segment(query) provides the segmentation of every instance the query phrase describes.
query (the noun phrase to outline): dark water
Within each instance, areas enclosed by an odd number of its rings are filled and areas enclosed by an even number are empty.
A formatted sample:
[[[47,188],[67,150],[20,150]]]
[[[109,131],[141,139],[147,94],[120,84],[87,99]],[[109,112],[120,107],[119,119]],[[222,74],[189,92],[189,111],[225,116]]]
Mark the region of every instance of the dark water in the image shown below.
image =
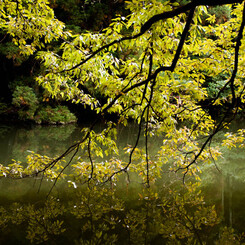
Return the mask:
[[[200,201],[197,193],[184,198],[176,198],[186,192],[179,180],[178,184],[173,181],[174,175],[166,174],[150,189],[145,189],[133,176],[129,184],[126,175],[122,177],[116,188],[109,183],[103,187],[74,186],[68,187],[67,182],[63,180],[56,185],[51,195],[47,199],[47,194],[52,186],[52,181],[41,180],[41,178],[31,179],[15,180],[4,178],[0,178],[0,244],[142,244],[210,244],[225,244],[239,244],[239,239],[234,233],[239,234],[245,231],[245,153],[243,149],[226,150],[222,158],[215,163],[202,167],[203,172],[201,189],[204,200]],[[61,154],[75,141],[80,139],[80,128],[75,125],[55,126],[41,126],[23,127],[0,125],[0,164],[12,163],[12,158],[25,162],[25,157],[32,151],[54,157]],[[137,134],[135,126],[131,125],[127,128],[120,128],[118,136],[119,147],[123,148],[126,144],[133,144]],[[157,138],[150,142],[150,148],[153,152],[158,145]],[[214,221],[212,210],[213,204],[217,214],[217,221]],[[222,137],[222,134],[215,139],[214,144],[219,144]],[[99,125],[98,130],[104,127]],[[144,144],[142,139],[140,144]],[[178,194],[173,194],[174,190]]]

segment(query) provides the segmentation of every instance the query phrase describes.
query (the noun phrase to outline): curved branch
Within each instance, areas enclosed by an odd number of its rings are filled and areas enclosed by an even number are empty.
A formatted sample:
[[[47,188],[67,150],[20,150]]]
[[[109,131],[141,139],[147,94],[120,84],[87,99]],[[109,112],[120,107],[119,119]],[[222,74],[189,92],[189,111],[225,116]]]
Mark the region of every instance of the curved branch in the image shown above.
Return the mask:
[[[239,0],[197,0],[193,0],[193,1],[189,3],[171,11],[164,12],[160,14],[157,14],[150,18],[141,28],[141,32],[142,34],[146,32],[153,24],[161,20],[162,20],[175,17],[182,13],[185,13],[190,10],[198,6],[206,5],[211,6],[229,4],[240,3],[243,1]]]
[[[139,34],[137,34],[133,36],[128,36],[115,40],[108,44],[104,45],[95,51],[86,58],[76,65],[69,69],[61,70],[63,71],[59,71],[56,73],[68,72],[73,70],[81,66],[87,62],[92,58],[98,54],[100,52],[114,45],[126,40],[130,40],[135,39],[142,35],[140,32]]]

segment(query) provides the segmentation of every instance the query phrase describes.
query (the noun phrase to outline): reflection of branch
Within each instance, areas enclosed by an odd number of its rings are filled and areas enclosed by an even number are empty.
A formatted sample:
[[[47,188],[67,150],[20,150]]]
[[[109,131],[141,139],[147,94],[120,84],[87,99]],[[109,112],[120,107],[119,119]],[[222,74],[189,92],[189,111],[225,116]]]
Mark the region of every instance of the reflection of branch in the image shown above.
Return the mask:
[[[193,230],[197,237],[200,244],[200,245],[204,244],[203,243],[200,236],[198,229],[195,227],[195,223],[191,220],[191,217],[190,219],[187,213],[186,215],[183,211],[182,213],[181,211],[178,204],[176,202],[176,206],[180,214],[184,215],[184,216],[187,220],[188,221],[189,221],[191,225]],[[187,227],[189,229],[188,225],[187,225],[185,221],[184,226]]]

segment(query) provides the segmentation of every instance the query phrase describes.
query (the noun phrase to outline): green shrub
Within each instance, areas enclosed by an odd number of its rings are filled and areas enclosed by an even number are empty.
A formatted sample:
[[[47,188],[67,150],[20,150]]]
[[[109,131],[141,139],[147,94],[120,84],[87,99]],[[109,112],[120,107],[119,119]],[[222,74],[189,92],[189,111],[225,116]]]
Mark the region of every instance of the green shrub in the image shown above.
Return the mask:
[[[76,116],[72,113],[70,111],[66,106],[62,106],[58,105],[57,107],[45,106],[40,107],[38,99],[32,88],[25,86],[16,86],[13,95],[12,103],[18,110],[17,112],[20,120],[30,120],[34,121],[39,124],[63,124],[75,122],[77,121]]]
[[[19,118],[22,120],[32,120],[34,119],[34,115],[39,105],[39,103],[37,97],[32,88],[31,88],[27,86],[18,86],[14,89],[12,103],[16,108],[17,106]]]

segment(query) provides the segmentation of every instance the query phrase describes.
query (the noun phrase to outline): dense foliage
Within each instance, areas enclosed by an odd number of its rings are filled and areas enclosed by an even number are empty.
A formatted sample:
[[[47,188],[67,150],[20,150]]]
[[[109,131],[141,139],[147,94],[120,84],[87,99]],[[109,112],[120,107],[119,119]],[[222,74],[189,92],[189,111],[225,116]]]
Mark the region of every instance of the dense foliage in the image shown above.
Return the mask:
[[[93,190],[98,199],[105,196],[103,187],[97,194],[97,185],[104,183],[116,185],[120,175],[125,174],[129,182],[131,173],[136,173],[147,187],[153,185],[163,174],[163,170],[175,173],[181,173],[183,180],[187,184],[184,188],[190,197],[198,192],[196,182],[199,178],[200,166],[209,164],[221,154],[219,147],[212,147],[211,142],[216,133],[227,127],[241,109],[245,99],[244,70],[245,45],[243,36],[245,21],[244,2],[227,0],[214,2],[209,0],[197,1],[161,1],[155,0],[141,1],[135,0],[127,1],[128,16],[118,16],[112,20],[109,26],[101,30],[80,33],[67,31],[64,24],[57,20],[47,1],[39,0],[33,2],[25,0],[15,2],[9,0],[0,2],[0,27],[11,36],[14,44],[18,46],[21,54],[29,55],[39,50],[36,57],[42,63],[42,70],[35,79],[45,91],[47,97],[65,100],[88,107],[99,116],[89,127],[82,130],[81,140],[75,143],[61,155],[54,158],[33,153],[28,156],[25,165],[18,161],[14,161],[8,166],[0,165],[0,176],[19,178],[38,176],[42,174],[43,178],[52,179],[54,184],[51,191],[59,179],[64,178],[71,186],[88,183],[88,191]],[[190,237],[195,233],[195,239],[201,243],[198,230],[206,224],[212,226],[217,222],[213,207],[193,209],[195,221],[186,214],[185,205],[188,201],[191,207],[197,203],[203,205],[202,199],[192,200],[178,198],[177,192],[169,191],[173,194],[171,203],[164,204],[164,199],[160,200],[161,212],[168,213],[170,219],[162,220],[162,213],[159,217],[162,229],[158,232],[171,242],[171,235],[179,241],[193,242]],[[116,140],[118,123],[127,126],[130,121],[134,121],[138,126],[134,144],[124,146],[123,151],[125,155],[121,157]],[[244,131],[240,130],[236,133],[227,135],[224,145],[231,147],[238,143],[243,147]],[[150,153],[149,147],[149,138],[157,136],[162,138],[161,144]],[[222,107],[224,113],[216,118],[211,118],[208,108],[212,106]],[[100,117],[106,121],[104,130],[97,132],[94,128]],[[45,45],[56,40],[61,42],[60,47],[44,49]],[[221,14],[213,14],[210,10],[216,5],[228,4],[223,8],[216,8]],[[180,228],[177,221],[179,213],[183,214],[181,218],[185,217],[184,226]],[[125,226],[134,227],[130,218],[125,217]],[[139,138],[144,134],[144,147],[139,147]],[[116,120],[108,120],[110,114],[116,116]],[[142,213],[132,213],[130,217],[141,216]],[[56,222],[52,227],[58,228],[62,225]],[[67,177],[65,170],[69,168],[71,172]],[[151,193],[147,193],[146,199],[151,198]],[[16,105],[23,102],[17,98]],[[29,96],[35,97],[28,89]],[[74,213],[80,217],[85,214]],[[152,199],[157,198],[157,192]],[[143,217],[139,222],[147,219]],[[91,229],[95,229],[91,222]]]

